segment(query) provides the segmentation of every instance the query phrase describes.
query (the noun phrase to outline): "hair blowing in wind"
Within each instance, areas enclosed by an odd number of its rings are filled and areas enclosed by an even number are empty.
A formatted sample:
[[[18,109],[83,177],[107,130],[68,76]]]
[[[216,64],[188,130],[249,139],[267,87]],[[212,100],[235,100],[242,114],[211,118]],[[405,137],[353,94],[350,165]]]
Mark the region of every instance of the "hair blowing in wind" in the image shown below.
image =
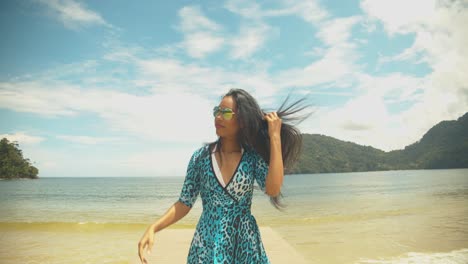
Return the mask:
[[[238,121],[241,128],[239,136],[239,141],[241,145],[253,148],[258,152],[267,163],[269,163],[270,155],[270,141],[268,131],[268,126],[267,121],[263,118],[266,112],[262,110],[255,99],[249,93],[242,89],[231,89],[225,96],[232,96],[236,103],[238,115]],[[306,102],[307,96],[291,102],[289,94],[276,111],[278,116],[282,120],[281,133],[281,141],[282,157],[285,170],[292,168],[299,158],[302,146],[302,136],[299,130],[296,126],[310,116],[311,112],[306,110],[311,106]],[[284,207],[279,200],[281,193],[276,197],[271,197],[270,200],[277,209]]]

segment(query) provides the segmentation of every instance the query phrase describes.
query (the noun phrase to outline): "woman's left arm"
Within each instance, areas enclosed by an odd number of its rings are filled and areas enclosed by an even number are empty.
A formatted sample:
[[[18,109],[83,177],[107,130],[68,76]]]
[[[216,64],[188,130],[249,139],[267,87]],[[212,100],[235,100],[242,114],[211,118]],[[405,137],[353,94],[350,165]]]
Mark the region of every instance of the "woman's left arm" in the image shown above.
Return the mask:
[[[270,196],[274,197],[279,195],[283,181],[284,176],[284,172],[282,156],[281,139],[281,134],[280,136],[282,121],[278,116],[276,112],[272,112],[265,115],[265,119],[268,124],[268,131],[270,139],[270,156],[269,167],[266,179],[266,193]]]

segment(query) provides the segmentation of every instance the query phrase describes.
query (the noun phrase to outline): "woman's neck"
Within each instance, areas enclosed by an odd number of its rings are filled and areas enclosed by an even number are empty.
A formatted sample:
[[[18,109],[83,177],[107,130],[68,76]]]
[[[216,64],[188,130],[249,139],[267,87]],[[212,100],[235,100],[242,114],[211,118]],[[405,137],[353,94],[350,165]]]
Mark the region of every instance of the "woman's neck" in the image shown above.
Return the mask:
[[[221,152],[225,152],[229,153],[234,152],[241,152],[241,147],[238,141],[233,139],[223,138],[220,139],[221,143]]]

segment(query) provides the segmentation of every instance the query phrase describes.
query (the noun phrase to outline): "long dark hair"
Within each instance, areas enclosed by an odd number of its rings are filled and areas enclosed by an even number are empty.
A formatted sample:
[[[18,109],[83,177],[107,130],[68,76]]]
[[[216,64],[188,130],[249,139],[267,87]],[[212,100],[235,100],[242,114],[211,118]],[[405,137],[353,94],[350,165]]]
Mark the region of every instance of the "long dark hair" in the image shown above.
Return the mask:
[[[270,142],[267,122],[263,119],[266,112],[262,110],[255,99],[249,93],[242,89],[231,89],[222,97],[231,96],[234,100],[237,107],[236,116],[240,127],[238,140],[241,146],[254,149],[269,165],[270,157]],[[292,168],[298,159],[301,152],[302,142],[302,135],[296,126],[312,113],[302,111],[309,107],[306,101],[307,97],[303,97],[290,103],[290,95],[288,95],[276,112],[278,116],[282,120],[281,133],[280,131],[283,165],[286,170]],[[281,193],[275,197],[270,197],[270,201],[277,209],[281,209],[285,207],[280,201]],[[212,143],[217,144],[217,151],[221,150],[220,140]],[[298,115],[299,111],[303,113]]]

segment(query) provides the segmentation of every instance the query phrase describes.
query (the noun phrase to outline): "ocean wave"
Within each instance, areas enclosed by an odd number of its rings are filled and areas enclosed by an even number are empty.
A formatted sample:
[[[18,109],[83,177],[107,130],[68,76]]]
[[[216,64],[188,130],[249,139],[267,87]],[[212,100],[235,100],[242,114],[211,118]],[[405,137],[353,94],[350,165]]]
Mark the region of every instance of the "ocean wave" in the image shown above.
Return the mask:
[[[303,218],[299,217],[295,219],[290,219],[291,221],[302,222],[308,224],[317,224],[328,223],[343,222],[364,221],[388,217],[395,217],[399,216],[419,214],[426,210],[423,208],[407,208],[403,209],[375,211],[364,212],[362,213],[326,215],[322,216],[308,217]]]
[[[393,258],[383,259],[362,259],[354,263],[357,264],[435,264],[464,264],[468,263],[468,248],[463,248],[461,249],[455,250],[448,252],[435,252],[431,253],[415,252],[409,252],[401,256]]]

